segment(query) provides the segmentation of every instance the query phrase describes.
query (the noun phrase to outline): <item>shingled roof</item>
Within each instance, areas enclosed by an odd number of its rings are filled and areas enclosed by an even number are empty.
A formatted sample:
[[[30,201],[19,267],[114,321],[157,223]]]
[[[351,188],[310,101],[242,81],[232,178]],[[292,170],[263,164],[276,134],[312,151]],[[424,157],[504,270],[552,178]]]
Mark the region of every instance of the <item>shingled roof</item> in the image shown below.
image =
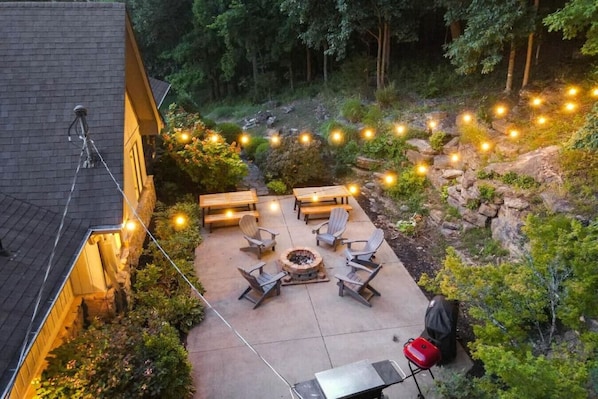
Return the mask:
[[[118,181],[122,184],[124,104],[125,100],[125,5],[120,3],[52,3],[42,2],[0,3],[0,124],[0,192],[54,212],[61,212],[78,162],[82,143],[76,137],[69,143],[67,133],[70,124],[75,118],[74,107],[81,103],[88,111],[89,134]],[[81,170],[71,209],[71,217],[89,221],[91,225],[115,225],[122,222],[122,198],[103,166]]]
[[[12,373],[16,366],[33,313],[39,290],[42,285],[61,220],[61,215],[5,195],[0,193],[0,237],[2,245],[8,256],[0,256],[0,354],[0,387],[7,387]],[[77,254],[87,236],[88,229],[82,222],[66,218],[61,236],[52,261],[52,267],[43,290],[41,306],[31,330],[30,339],[39,328],[41,322],[49,309],[49,300],[56,296],[66,279]]]
[[[129,93],[133,102],[138,101],[137,113],[142,134],[157,133],[154,111],[155,105],[149,87],[134,40],[124,3],[0,2],[0,167],[0,240],[11,256],[0,258],[0,397],[14,370],[38,291],[41,285],[80,157],[82,143],[75,134],[68,141],[68,128],[75,119],[74,108],[80,104],[86,108],[90,136],[119,184],[123,186],[125,92],[131,79],[147,88],[147,93]],[[80,169],[61,240],[58,246],[33,331],[39,327],[66,278],[90,231],[98,228],[120,226],[123,215],[123,198],[105,168],[98,162],[96,167]]]

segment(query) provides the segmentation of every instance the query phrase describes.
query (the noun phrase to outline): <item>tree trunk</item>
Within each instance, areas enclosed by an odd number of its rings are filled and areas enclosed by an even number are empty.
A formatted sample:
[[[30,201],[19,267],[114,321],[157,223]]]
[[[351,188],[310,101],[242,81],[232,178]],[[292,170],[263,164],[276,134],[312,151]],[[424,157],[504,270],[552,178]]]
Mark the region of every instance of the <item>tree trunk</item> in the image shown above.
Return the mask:
[[[505,91],[506,93],[510,93],[512,89],[513,76],[515,61],[515,53],[516,55],[515,44],[513,40],[511,43],[509,57],[508,65],[507,78],[506,82]]]
[[[450,28],[451,38],[453,41],[460,37],[462,33],[461,23],[457,20],[458,21],[452,21],[450,24]]]
[[[309,47],[306,46],[306,80],[308,83],[312,81],[312,60],[311,53]]]
[[[529,34],[528,39],[526,58],[526,59],[523,78],[522,84],[522,88],[525,88],[527,86],[529,79],[531,67],[532,56],[533,44],[533,40],[534,34],[533,32]]]
[[[387,77],[387,73],[389,69],[390,49],[390,27],[387,21],[384,23],[383,40],[383,52],[382,69],[381,84],[381,88],[385,88]]]
[[[328,58],[326,52],[328,45],[326,44],[324,45],[323,58],[323,70],[324,82],[327,83],[328,79],[328,73],[327,68],[328,70]]]
[[[534,36],[534,32],[531,32],[528,37],[528,44],[526,57],[526,61],[523,80],[522,84],[522,88],[526,87],[528,83],[530,74],[532,59],[533,46]],[[535,14],[537,14],[539,7],[539,0],[534,0],[534,6]]]
[[[291,91],[294,91],[294,73],[293,68],[293,64],[292,60],[289,64],[288,69],[289,76],[290,86]]]
[[[383,49],[384,45],[383,42],[383,38],[382,27],[378,26],[377,45],[376,71],[376,85],[377,89],[382,89],[382,81],[381,81],[383,74]],[[366,88],[368,83],[366,79]]]

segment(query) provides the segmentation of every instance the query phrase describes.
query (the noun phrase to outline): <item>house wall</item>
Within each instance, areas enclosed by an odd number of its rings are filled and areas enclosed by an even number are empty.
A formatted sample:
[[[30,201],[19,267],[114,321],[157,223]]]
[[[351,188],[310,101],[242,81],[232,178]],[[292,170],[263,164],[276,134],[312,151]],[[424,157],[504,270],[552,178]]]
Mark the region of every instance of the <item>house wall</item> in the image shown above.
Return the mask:
[[[56,301],[55,305],[52,309],[45,324],[42,327],[26,357],[24,362],[17,375],[15,383],[9,397],[11,399],[20,399],[33,397],[35,388],[33,384],[40,375],[45,365],[45,359],[48,353],[54,348],[59,337],[68,336],[72,331],[73,320],[67,320],[77,318],[77,300],[73,292],[71,283],[69,279],[63,288]]]

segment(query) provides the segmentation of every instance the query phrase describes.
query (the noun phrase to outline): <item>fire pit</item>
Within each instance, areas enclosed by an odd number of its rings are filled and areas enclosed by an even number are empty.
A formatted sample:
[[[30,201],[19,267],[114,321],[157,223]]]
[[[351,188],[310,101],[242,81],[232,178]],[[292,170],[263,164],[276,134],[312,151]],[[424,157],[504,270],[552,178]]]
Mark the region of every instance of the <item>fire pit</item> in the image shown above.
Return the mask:
[[[297,247],[288,249],[281,254],[279,261],[283,269],[287,272],[288,276],[283,279],[283,284],[301,284],[315,282],[320,282],[329,281],[325,271],[321,255],[313,249],[308,247]]]

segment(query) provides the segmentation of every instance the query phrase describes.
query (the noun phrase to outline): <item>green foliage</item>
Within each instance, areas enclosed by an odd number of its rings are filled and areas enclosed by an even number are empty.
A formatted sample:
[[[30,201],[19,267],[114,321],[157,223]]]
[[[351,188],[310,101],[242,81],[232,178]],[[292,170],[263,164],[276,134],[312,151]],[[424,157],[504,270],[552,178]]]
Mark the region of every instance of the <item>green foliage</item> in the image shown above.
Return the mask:
[[[360,136],[359,131],[355,126],[345,124],[334,119],[330,119],[322,124],[320,128],[324,137],[326,137],[329,145],[334,146],[345,144],[353,140],[359,140]],[[332,139],[332,133],[337,131],[341,133],[342,139],[339,144]]]
[[[167,117],[168,127],[162,134],[165,149],[176,162],[179,167],[188,174],[192,181],[198,184],[207,192],[215,192],[224,191],[228,188],[236,186],[248,173],[247,165],[240,158],[236,147],[227,143],[215,132],[205,128],[198,115],[188,113],[173,104],[170,108]],[[182,134],[187,133],[189,138],[184,140]],[[214,136],[218,140],[213,140]]]
[[[397,200],[406,199],[413,196],[421,195],[426,187],[427,181],[425,176],[417,174],[413,168],[411,168],[403,171],[398,177],[396,183],[386,188],[388,195]]]
[[[480,207],[481,203],[480,199],[478,198],[468,198],[465,207],[470,210],[475,211]]]
[[[462,144],[470,144],[477,147],[483,142],[488,140],[489,135],[486,129],[480,125],[476,123],[470,123],[466,124],[461,124],[458,128],[461,135],[460,137]]]
[[[365,126],[372,127],[377,129],[381,127],[383,116],[382,111],[378,105],[373,104],[366,107],[366,111],[362,119]]]
[[[334,154],[334,172],[335,176],[342,176],[347,174],[351,170],[351,166],[354,165],[358,154],[360,150],[358,143],[354,140],[350,140],[347,144],[340,147]]]
[[[476,262],[483,263],[495,263],[497,259],[500,259],[508,255],[508,251],[501,246],[500,242],[493,239],[490,229],[486,228],[477,228],[464,231],[461,236],[461,244],[466,251]]]
[[[267,185],[268,189],[278,195],[286,194],[288,191],[288,189],[286,185],[283,181],[279,180],[273,180],[267,183]]]
[[[181,202],[169,207],[162,203],[157,203],[154,214],[155,228],[155,234],[161,247],[174,259],[193,260],[194,254],[194,249],[201,243],[202,239],[200,233],[201,221],[197,204],[190,202]],[[151,242],[148,248],[149,253],[156,258],[161,258],[162,256],[155,244]],[[175,222],[175,219],[181,215],[187,222],[182,226],[178,226]]]
[[[331,163],[328,159],[328,149],[326,144],[323,139],[318,136],[313,136],[309,144],[301,143],[297,134],[283,134],[279,145],[269,151],[269,155],[263,166],[263,170],[264,174],[268,180],[273,180],[278,179],[285,183],[288,188],[297,187],[303,184],[312,183],[326,182],[330,180],[330,167]]]
[[[217,124],[215,130],[220,133],[221,136],[225,139],[227,143],[231,144],[239,142],[239,138],[243,132],[242,128],[238,124],[230,122],[224,122]]]
[[[348,99],[342,104],[341,109],[341,115],[351,123],[356,123],[361,122],[365,114],[365,108],[359,99],[354,98],[352,99]]]
[[[396,103],[398,99],[398,95],[396,87],[394,82],[390,83],[383,88],[376,90],[375,95],[376,101],[380,108],[385,109],[390,108]]]
[[[436,130],[430,137],[429,141],[431,146],[433,150],[437,152],[441,152],[446,141],[447,135],[443,132],[439,130]]]
[[[547,26],[549,31],[562,31],[565,39],[571,39],[585,33],[586,40],[580,51],[586,55],[598,55],[598,5],[593,0],[571,0],[566,3],[564,7],[546,17],[543,22]]]
[[[559,215],[550,218],[528,217],[523,231],[528,235],[530,252],[524,262],[482,266],[464,264],[454,249],[449,248],[443,267],[435,277],[423,276],[419,283],[427,289],[467,303],[470,316],[475,319],[474,330],[476,338],[471,347],[473,356],[483,361],[487,374],[494,377],[476,381],[478,387],[501,398],[558,398],[562,397],[585,398],[588,394],[589,370],[594,365],[587,360],[595,353],[597,338],[596,333],[584,333],[578,336],[578,343],[559,344],[555,338],[563,326],[583,331],[582,318],[595,317],[598,304],[595,295],[598,284],[595,267],[598,256],[598,223],[594,222],[585,227],[576,220]]]
[[[478,189],[480,193],[480,200],[483,202],[488,203],[492,203],[496,196],[497,196],[495,187],[491,185],[485,184],[481,183],[483,184],[478,184]]]
[[[572,194],[571,198],[578,212],[594,217],[595,213],[598,208],[598,153],[593,151],[575,150],[563,150],[559,155],[559,163],[563,171],[566,191]]]
[[[482,169],[477,172],[477,179],[484,180],[489,180],[498,178],[499,176],[496,172],[492,171],[493,170],[487,171]]]
[[[48,398],[129,398],[133,397],[150,398],[191,398],[194,390],[191,375],[191,367],[185,350],[181,345],[176,330],[167,323],[149,321],[149,325],[139,325],[131,318],[123,318],[112,323],[94,326],[51,352],[48,365],[37,388],[37,396]]]
[[[514,172],[507,172],[499,178],[503,183],[522,189],[530,189],[539,187],[539,183],[535,179],[530,176],[520,175]]]
[[[376,159],[392,160],[395,162],[399,163],[406,160],[405,152],[406,148],[405,139],[399,138],[392,134],[379,134],[370,140],[364,141],[361,152],[365,156]]]
[[[254,158],[257,165],[261,167],[265,163],[269,153],[270,149],[270,144],[267,140],[266,142],[262,142],[256,147],[255,152]]]
[[[439,398],[446,399],[490,399],[494,396],[488,394],[476,383],[476,379],[468,377],[466,374],[460,371],[456,371],[446,368],[439,368],[437,372],[434,373],[436,376],[433,392],[437,394]]]
[[[269,146],[269,140],[263,137],[259,136],[257,137],[252,137],[250,141],[246,144],[243,147],[244,152],[248,159],[252,160],[256,160],[257,149],[262,145],[262,149],[259,151],[263,151],[263,146],[265,145]]]
[[[588,150],[598,152],[598,103],[596,103],[591,112],[586,115],[585,123],[571,138],[567,145],[571,149],[575,149]]]

